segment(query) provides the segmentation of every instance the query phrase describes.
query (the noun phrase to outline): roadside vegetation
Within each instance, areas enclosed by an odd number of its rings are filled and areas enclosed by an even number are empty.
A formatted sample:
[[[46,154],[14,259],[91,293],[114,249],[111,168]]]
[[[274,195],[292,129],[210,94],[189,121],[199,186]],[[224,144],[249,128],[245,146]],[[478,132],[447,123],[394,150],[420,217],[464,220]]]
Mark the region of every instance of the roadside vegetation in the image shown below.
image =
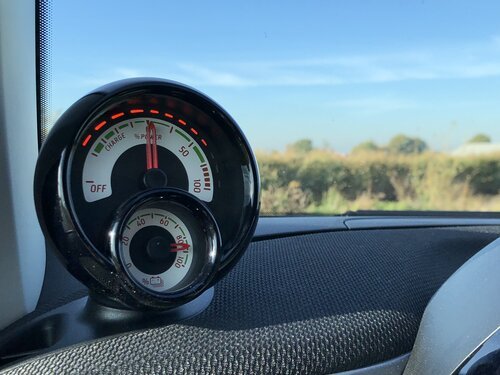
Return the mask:
[[[315,148],[310,140],[305,139],[288,146],[284,152],[257,152],[262,184],[262,214],[276,215],[306,213],[315,214],[336,214],[357,210],[433,210],[500,211],[500,152],[477,155],[453,155],[432,151],[423,140],[398,134],[386,145],[380,146],[371,141],[363,142],[346,155],[342,155],[332,150]],[[491,142],[488,136],[478,135],[468,142]]]

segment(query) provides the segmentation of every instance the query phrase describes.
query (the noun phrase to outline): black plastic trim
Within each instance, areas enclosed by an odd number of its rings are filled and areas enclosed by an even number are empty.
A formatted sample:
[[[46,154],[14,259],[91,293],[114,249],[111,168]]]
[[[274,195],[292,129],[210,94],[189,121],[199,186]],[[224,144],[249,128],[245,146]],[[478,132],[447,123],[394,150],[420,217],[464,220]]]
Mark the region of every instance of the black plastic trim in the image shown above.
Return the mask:
[[[51,120],[50,113],[50,91],[51,73],[50,69],[51,57],[51,42],[50,38],[51,30],[51,22],[52,0],[37,0],[35,8],[35,45],[36,67],[36,84],[37,106],[37,124],[38,146],[40,150],[47,132],[47,122]]]
[[[166,311],[158,312],[140,312],[132,310],[117,309],[100,304],[87,297],[80,298],[41,315],[21,326],[8,332],[0,342],[0,367],[31,357],[49,352],[82,342],[138,330],[173,324],[192,317],[200,313],[208,307],[214,295],[213,287],[206,290],[195,299],[185,304]],[[26,340],[29,336],[36,340]]]

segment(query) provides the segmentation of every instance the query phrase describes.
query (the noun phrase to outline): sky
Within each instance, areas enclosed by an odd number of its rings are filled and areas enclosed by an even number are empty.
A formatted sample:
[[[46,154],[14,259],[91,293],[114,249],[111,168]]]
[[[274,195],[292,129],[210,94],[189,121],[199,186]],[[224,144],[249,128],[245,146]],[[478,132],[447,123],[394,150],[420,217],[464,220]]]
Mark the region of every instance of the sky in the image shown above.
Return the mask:
[[[216,100],[236,119],[255,150],[282,150],[290,143],[302,138],[312,139],[315,145],[346,153],[357,144],[367,140],[383,145],[395,134],[401,133],[422,138],[435,150],[451,151],[478,133],[486,133],[496,142],[500,142],[500,1],[386,0],[306,1],[210,1],[52,0],[52,111],[58,115],[86,93],[111,81],[130,77],[151,76],[175,80],[194,87]]]

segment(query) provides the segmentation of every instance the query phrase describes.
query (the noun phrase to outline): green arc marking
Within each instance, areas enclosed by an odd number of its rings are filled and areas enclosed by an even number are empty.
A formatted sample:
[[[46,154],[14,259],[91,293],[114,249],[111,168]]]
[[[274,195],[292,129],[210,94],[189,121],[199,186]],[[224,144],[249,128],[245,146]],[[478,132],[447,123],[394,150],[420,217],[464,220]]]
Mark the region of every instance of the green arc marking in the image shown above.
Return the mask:
[[[166,123],[154,121],[151,121],[155,124],[160,125],[168,127],[172,126],[171,125]]]
[[[201,152],[197,146],[194,146],[193,149],[194,150],[202,163],[205,161]]]
[[[96,153],[100,153],[104,147],[105,146],[101,143],[98,143],[96,147],[95,146],[94,150]]]
[[[185,139],[186,141],[190,141],[190,138],[184,134],[184,133],[177,129],[175,129],[175,132]]]
[[[109,139],[114,136],[115,133],[113,132],[115,131],[111,131],[104,136],[106,137],[104,138]]]

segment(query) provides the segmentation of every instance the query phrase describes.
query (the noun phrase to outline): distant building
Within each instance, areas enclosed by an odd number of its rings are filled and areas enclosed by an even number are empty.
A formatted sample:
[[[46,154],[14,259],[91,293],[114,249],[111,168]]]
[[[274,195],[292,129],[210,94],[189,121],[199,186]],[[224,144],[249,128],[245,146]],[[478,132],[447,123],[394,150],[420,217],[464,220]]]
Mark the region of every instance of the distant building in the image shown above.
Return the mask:
[[[480,142],[476,143],[471,143],[465,144],[461,146],[455,150],[451,152],[452,155],[457,156],[481,155],[485,154],[496,153],[500,153],[500,143],[493,143]]]

